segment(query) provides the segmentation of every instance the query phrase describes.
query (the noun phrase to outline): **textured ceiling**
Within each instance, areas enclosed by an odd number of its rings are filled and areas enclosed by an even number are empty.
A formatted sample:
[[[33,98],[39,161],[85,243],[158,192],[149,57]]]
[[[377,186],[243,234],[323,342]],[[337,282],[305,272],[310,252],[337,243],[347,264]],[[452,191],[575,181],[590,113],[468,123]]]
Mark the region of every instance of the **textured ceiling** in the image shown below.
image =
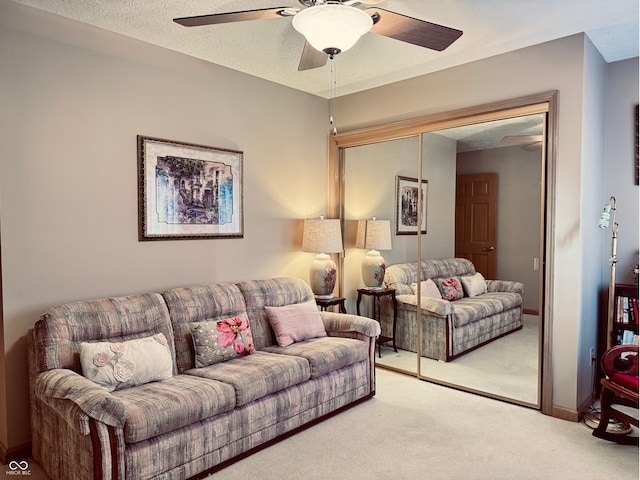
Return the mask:
[[[639,19],[638,0],[393,0],[386,0],[378,6],[392,11],[462,30],[465,34],[444,52],[436,52],[368,32],[353,49],[336,56],[337,96],[363,90],[585,31],[608,63],[638,56]],[[185,28],[173,22],[172,18],[272,7],[300,6],[297,0],[193,0],[181,2],[173,0],[4,0],[30,6],[180,52],[316,95],[329,98],[331,78],[329,66],[298,73],[297,68],[304,41],[303,37],[293,29],[290,18],[251,21],[220,25]]]

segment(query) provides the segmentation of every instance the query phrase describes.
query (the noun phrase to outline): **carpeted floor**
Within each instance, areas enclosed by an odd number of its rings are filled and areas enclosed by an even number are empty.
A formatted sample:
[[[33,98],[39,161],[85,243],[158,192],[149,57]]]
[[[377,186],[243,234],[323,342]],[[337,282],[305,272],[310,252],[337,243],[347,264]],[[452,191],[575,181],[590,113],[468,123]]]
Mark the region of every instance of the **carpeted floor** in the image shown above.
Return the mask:
[[[593,437],[589,428],[582,423],[569,422],[546,416],[534,410],[428,383],[407,375],[378,369],[376,397],[211,475],[210,480],[258,479],[263,480],[326,480],[336,478],[355,480],[414,480],[418,479],[439,480],[459,479],[482,480],[638,480],[638,447],[622,446]],[[31,472],[30,479],[47,479],[33,459],[28,459]],[[4,478],[5,467],[0,465],[0,478]]]
[[[535,315],[524,315],[523,328],[491,342],[456,359],[446,363],[426,358],[421,358],[421,376],[512,399],[532,405],[538,405],[539,381],[538,377],[539,365],[539,317]],[[411,372],[416,372],[416,353],[401,350],[394,352],[390,346],[382,346],[382,358],[376,357],[377,364]]]
[[[264,480],[324,480],[338,478],[354,480],[404,479],[455,480],[463,479],[484,480],[603,480],[638,480],[638,447],[618,445],[595,438],[584,424],[565,421],[546,416],[535,410],[498,401],[417,380],[413,377],[389,371],[378,369],[377,393],[374,398],[341,414],[235,464],[213,475],[211,480],[231,480],[249,478]]]

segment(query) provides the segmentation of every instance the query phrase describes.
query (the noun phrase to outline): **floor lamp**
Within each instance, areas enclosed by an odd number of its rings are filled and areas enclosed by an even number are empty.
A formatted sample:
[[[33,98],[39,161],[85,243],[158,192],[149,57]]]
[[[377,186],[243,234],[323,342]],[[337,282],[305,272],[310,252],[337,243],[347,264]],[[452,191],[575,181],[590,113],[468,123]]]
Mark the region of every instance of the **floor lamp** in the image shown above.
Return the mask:
[[[598,222],[598,227],[603,230],[607,228],[611,225],[612,238],[611,243],[610,270],[607,311],[607,332],[606,350],[611,348],[613,341],[613,325],[615,302],[615,283],[617,256],[617,242],[619,226],[616,220],[616,199],[612,195],[609,200],[605,205],[602,213]],[[611,418],[607,427],[607,432],[615,434],[623,434],[630,433],[631,429],[629,425],[614,418]],[[599,423],[600,419],[600,411],[592,411],[585,414],[584,419],[584,423],[588,426],[595,429]]]
[[[599,229],[607,229],[611,224],[612,238],[611,242],[610,271],[608,296],[607,315],[607,351],[612,345],[613,319],[614,319],[615,283],[617,256],[617,242],[619,226],[616,221],[616,200],[612,195],[605,206],[598,222]]]

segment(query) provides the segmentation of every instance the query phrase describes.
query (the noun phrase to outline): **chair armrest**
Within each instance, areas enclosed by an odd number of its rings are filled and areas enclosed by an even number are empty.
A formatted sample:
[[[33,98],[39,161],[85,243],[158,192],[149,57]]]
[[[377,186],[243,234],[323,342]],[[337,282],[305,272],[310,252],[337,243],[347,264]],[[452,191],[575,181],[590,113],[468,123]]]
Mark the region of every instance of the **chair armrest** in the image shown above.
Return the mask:
[[[428,297],[421,297],[420,301],[421,309],[434,314],[444,317],[453,313],[453,307],[452,303],[446,300]],[[417,295],[399,295],[395,298],[400,302],[411,305],[417,306]]]
[[[381,330],[378,322],[370,318],[356,315],[339,313],[338,312],[322,311],[320,314],[327,332],[340,333],[356,332],[365,336],[374,338],[380,335]]]
[[[611,378],[614,374],[624,374],[632,376],[638,376],[639,370],[638,358],[639,348],[637,345],[619,345],[613,347],[606,351],[602,358],[601,363],[604,373]]]
[[[524,284],[520,282],[513,281],[497,280],[486,280],[487,288],[487,292],[504,292],[519,293],[524,299]]]
[[[53,369],[39,374],[35,379],[33,389],[36,396],[43,402],[54,408],[72,426],[77,425],[83,435],[89,434],[88,425],[88,419],[90,418],[107,425],[120,428],[124,427],[126,416],[123,403],[105,389],[75,372],[67,369]]]

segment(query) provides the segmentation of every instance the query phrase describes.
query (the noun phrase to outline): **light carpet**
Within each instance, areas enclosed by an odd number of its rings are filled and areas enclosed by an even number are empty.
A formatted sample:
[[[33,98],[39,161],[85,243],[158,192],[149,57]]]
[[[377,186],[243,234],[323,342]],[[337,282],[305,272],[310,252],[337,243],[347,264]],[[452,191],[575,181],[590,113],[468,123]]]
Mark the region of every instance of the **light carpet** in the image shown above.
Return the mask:
[[[518,480],[599,480],[603,479],[638,480],[638,447],[622,446],[593,437],[587,426],[546,416],[534,410],[428,383],[400,373],[377,369],[377,393],[374,398],[230,466],[211,476],[211,480],[231,480],[249,478],[264,480],[323,480],[337,478],[360,480],[394,479],[399,480],[429,479]]]
[[[524,315],[523,328],[491,342],[449,362],[442,362],[426,358],[421,358],[421,375],[429,378],[511,399],[533,405],[538,405],[539,381],[538,377],[539,365],[539,317],[535,315]],[[416,353],[399,350],[395,352],[388,346],[383,346],[381,359],[376,356],[377,364],[411,372],[416,372]]]

